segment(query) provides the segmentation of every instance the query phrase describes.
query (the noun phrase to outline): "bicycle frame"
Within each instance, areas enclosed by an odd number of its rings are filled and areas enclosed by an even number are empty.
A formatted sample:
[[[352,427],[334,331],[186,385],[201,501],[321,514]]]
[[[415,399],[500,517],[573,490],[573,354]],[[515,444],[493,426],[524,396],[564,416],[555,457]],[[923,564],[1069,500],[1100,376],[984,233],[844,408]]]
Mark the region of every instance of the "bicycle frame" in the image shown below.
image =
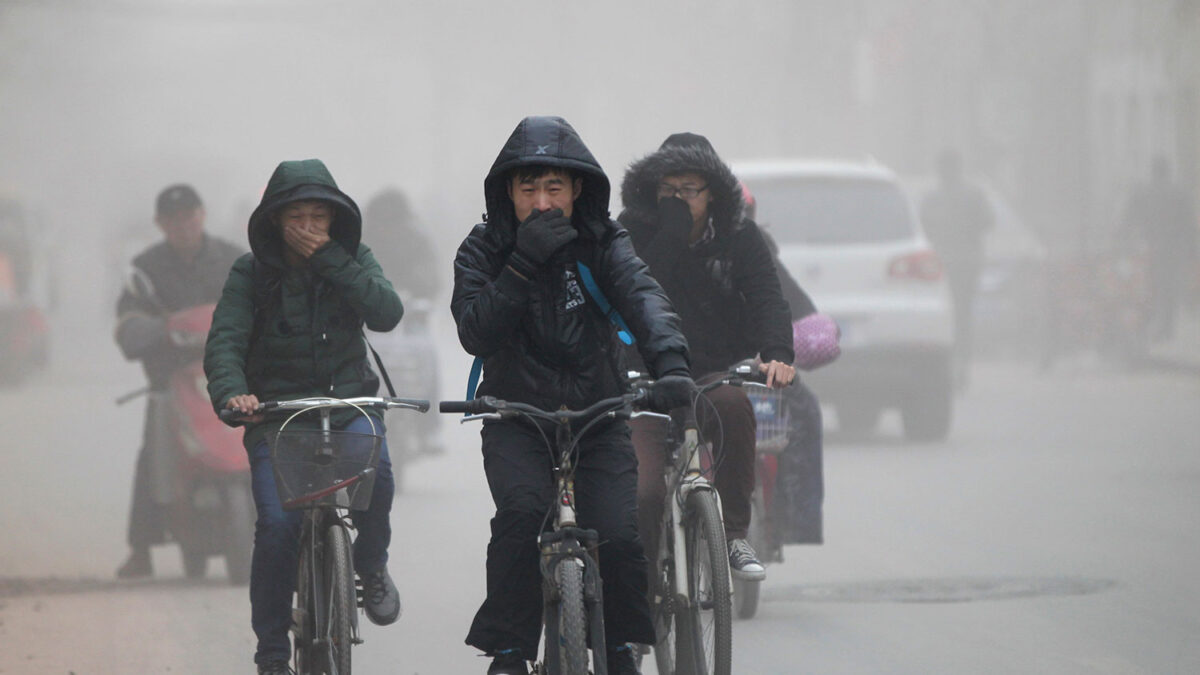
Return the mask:
[[[306,509],[301,525],[300,558],[304,567],[298,571],[296,586],[298,606],[293,608],[292,632],[296,635],[296,661],[302,674],[321,667],[320,661],[324,658],[326,673],[348,675],[351,648],[363,642],[359,635],[358,609],[361,605],[360,590],[351,555],[349,509],[339,504],[318,502]],[[336,408],[353,408],[365,414],[365,409],[405,408],[425,412],[429,406],[428,400],[364,397],[345,399],[317,397],[290,401],[261,402],[256,412],[294,412],[280,428],[281,432],[294,417],[307,411],[319,411],[320,417],[319,432],[329,441],[331,433],[331,411]],[[370,467],[351,477],[313,495],[318,498],[345,490],[376,470]],[[220,413],[221,419],[236,420],[243,416],[238,410],[225,410]],[[283,503],[286,507],[293,508],[315,500],[298,499]],[[339,629],[337,617],[341,615],[349,625],[348,636],[344,622]],[[317,454],[334,454],[331,444]],[[333,574],[327,574],[325,567],[332,560]],[[339,597],[343,606],[339,614]]]
[[[592,646],[592,663],[595,675],[606,675],[607,671],[603,614],[602,582],[594,553],[598,545],[598,532],[578,527],[575,505],[574,476],[577,441],[595,424],[604,419],[627,419],[633,404],[643,399],[645,394],[640,392],[602,400],[582,411],[547,411],[525,404],[501,401],[490,397],[463,402],[443,401],[440,405],[441,412],[465,412],[462,422],[480,419],[514,419],[518,417],[552,422],[555,426],[554,452],[555,495],[554,516],[551,530],[539,534],[540,570],[543,581],[545,648],[545,667],[552,673],[557,672],[560,656],[559,640],[553,638],[551,627],[559,620],[561,582],[555,575],[565,559],[574,559],[582,567],[584,608],[587,616],[588,640]],[[583,423],[577,435],[573,432],[572,423]]]
[[[706,491],[713,494],[719,513],[723,514],[719,493],[704,474],[701,458],[702,450],[695,421],[691,420],[683,426],[683,439],[675,448],[675,462],[666,464],[668,487],[667,493],[670,509],[664,511],[663,534],[669,531],[673,547],[674,564],[673,569],[675,595],[672,599],[676,607],[689,607],[692,600],[688,597],[687,560],[683,506],[693,491]],[[660,544],[659,558],[665,557],[665,551]]]

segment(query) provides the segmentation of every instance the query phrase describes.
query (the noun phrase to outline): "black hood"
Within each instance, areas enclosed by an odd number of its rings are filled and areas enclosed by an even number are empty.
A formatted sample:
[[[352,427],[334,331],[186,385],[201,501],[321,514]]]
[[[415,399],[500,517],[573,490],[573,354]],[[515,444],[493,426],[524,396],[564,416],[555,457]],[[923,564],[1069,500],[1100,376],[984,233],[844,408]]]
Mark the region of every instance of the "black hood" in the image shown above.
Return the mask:
[[[622,202],[625,209],[643,215],[656,212],[658,199],[657,192],[659,183],[666,176],[689,172],[699,173],[707,180],[713,200],[709,206],[715,229],[720,235],[740,228],[743,220],[744,202],[740,183],[727,164],[723,162],[706,137],[692,133],[679,133],[668,137],[657,151],[633,163],[626,172],[621,189]]]
[[[582,193],[575,203],[574,212],[592,227],[608,219],[608,206],[611,190],[610,183],[599,164],[570,124],[560,117],[546,116],[531,116],[523,119],[514,130],[496,158],[484,182],[486,206],[486,220],[491,228],[499,227],[502,231],[511,235],[516,225],[513,204],[508,194],[506,180],[511,170],[522,167],[540,165],[558,167],[572,170],[583,180]]]
[[[351,198],[340,190],[326,166],[318,159],[281,162],[271,176],[260,203],[250,217],[248,225],[249,243],[255,256],[269,266],[283,268],[283,240],[279,228],[273,221],[273,213],[287,203],[303,200],[324,200],[333,204],[335,212],[330,237],[343,246],[351,256],[356,256],[361,237],[362,219],[359,208]]]

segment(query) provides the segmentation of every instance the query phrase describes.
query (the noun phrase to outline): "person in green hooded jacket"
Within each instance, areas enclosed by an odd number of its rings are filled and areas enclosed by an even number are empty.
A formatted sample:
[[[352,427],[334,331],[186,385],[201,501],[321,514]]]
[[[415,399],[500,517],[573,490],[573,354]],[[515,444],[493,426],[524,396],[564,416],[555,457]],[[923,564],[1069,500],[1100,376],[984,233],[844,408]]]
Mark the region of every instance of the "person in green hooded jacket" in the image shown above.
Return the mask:
[[[276,169],[247,225],[251,251],[234,263],[213,316],[203,361],[214,410],[235,409],[244,414],[244,443],[250,455],[253,493],[258,513],[250,585],[252,625],[259,641],[255,658],[259,673],[290,673],[288,629],[291,623],[291,597],[296,580],[300,511],[283,511],[278,497],[266,438],[281,426],[282,420],[255,414],[260,401],[325,396],[340,398],[375,395],[380,383],[369,367],[362,328],[384,333],[396,327],[403,314],[402,302],[366,245],[360,243],[363,217],[354,201],[340,190],[321,160],[283,161]],[[394,481],[385,440],[369,510],[351,512],[358,534],[354,544],[354,565],[364,583],[366,613],[373,622],[386,626],[400,615],[400,599],[386,568]],[[382,419],[374,411],[370,421],[355,410],[340,410],[331,417],[334,428],[365,433],[382,429]],[[290,425],[306,423],[303,416]]]

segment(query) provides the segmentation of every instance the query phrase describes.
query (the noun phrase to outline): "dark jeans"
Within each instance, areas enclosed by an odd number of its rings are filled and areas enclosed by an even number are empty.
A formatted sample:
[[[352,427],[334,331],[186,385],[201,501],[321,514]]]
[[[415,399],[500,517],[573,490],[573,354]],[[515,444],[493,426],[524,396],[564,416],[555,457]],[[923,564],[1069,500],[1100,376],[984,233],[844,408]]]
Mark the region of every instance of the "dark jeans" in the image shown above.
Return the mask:
[[[303,518],[302,511],[284,511],[279,500],[268,445],[263,441],[250,454],[253,493],[257,510],[257,517],[250,583],[252,626],[258,640],[255,662],[261,664],[274,660],[289,659],[291,654],[288,632],[291,622],[292,596],[296,585],[300,526]],[[387,564],[387,548],[391,539],[390,513],[394,492],[394,481],[386,440],[383,445],[369,510],[351,512],[354,525],[358,532],[353,549],[354,567],[360,573],[373,571]],[[359,417],[343,429],[360,433],[370,433],[371,428],[367,418]]]
[[[556,497],[550,452],[537,429],[527,424],[495,421],[482,429],[484,468],[496,508],[487,553],[487,596],[475,617],[465,642],[488,653],[517,648],[526,659],[536,657],[541,630],[542,610],[542,586],[537,539],[543,525],[552,524],[546,515]],[[599,532],[599,568],[602,579],[606,640],[612,647],[628,642],[653,645],[655,636],[647,599],[646,558],[638,536],[636,506],[637,464],[626,424],[610,424],[591,430],[581,441],[575,479],[577,515],[580,526]]]
[[[725,385],[708,392],[705,396],[712,404],[711,408],[702,401],[697,409],[697,422],[703,438],[712,442],[718,469],[712,479],[721,499],[727,539],[746,538],[751,518],[751,501],[756,479],[755,455],[757,426],[753,409],[742,388]],[[659,524],[662,517],[666,488],[663,478],[663,466],[666,457],[667,425],[663,420],[640,418],[631,421],[634,445],[639,463],[638,494],[639,530],[649,552],[656,552],[658,544]],[[707,376],[708,381],[725,374]],[[703,383],[707,378],[699,378],[698,382]]]

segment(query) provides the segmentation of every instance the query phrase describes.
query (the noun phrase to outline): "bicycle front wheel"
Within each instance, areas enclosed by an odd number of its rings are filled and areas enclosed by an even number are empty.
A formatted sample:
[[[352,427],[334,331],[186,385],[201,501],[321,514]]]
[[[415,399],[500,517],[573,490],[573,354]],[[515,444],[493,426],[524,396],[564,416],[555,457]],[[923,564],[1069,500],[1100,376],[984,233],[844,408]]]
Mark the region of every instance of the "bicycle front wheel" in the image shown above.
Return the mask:
[[[730,572],[723,525],[714,495],[710,492],[698,490],[688,495],[684,516],[689,605],[677,613],[676,640],[677,672],[695,675],[730,675],[732,655],[732,609]]]
[[[326,596],[329,600],[324,623],[325,652],[328,675],[349,675],[351,671],[351,649],[353,642],[353,621],[357,606],[354,579],[354,572],[351,560],[351,547],[347,531],[339,522],[329,525],[325,535],[325,582],[329,590]]]
[[[583,567],[575,558],[565,558],[554,568],[554,577],[558,595],[547,615],[548,620],[546,633],[547,651],[546,665],[550,675],[588,675],[587,627],[584,597]]]

